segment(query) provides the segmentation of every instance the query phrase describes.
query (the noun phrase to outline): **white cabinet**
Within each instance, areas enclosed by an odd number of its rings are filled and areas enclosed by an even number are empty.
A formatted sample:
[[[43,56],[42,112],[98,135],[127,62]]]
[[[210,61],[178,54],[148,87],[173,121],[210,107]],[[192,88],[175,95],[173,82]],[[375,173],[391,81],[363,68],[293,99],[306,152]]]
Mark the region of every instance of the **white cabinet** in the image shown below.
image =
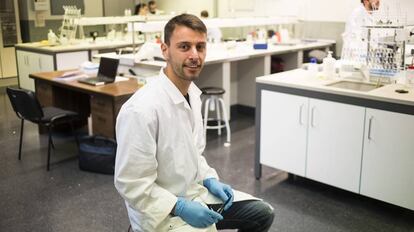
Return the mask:
[[[364,129],[364,124],[365,108],[351,105],[315,99],[310,99],[309,110],[309,122],[307,158],[306,169],[306,177],[331,185],[354,192],[359,192],[360,175],[362,151],[362,137]]]
[[[261,97],[260,163],[298,175],[303,176],[331,185],[355,192],[359,192],[360,175],[365,112],[365,108],[351,105],[321,100],[281,93],[262,90]]]
[[[307,127],[308,98],[263,90],[261,98],[261,119],[260,162],[265,165],[283,170],[297,175],[304,176],[305,172]]]
[[[366,120],[366,127],[364,141],[364,152],[362,165],[361,184],[361,189],[360,193],[364,195],[414,210],[414,116],[403,114],[379,110],[367,109]]]
[[[259,144],[260,164],[256,164],[256,169],[262,164],[272,167],[350,191],[403,207],[414,210],[414,115],[399,113],[330,101],[316,99],[311,97],[307,97],[261,89],[260,130]]]
[[[44,54],[35,52],[31,52],[22,50],[16,50],[17,58],[17,63],[18,69],[19,83],[20,87],[25,89],[34,90],[34,81],[29,78],[29,74],[40,72],[45,72],[57,70],[62,70],[73,69],[77,68],[84,62],[89,60],[89,55],[88,51],[64,52],[53,54]]]
[[[29,78],[29,74],[39,72],[45,72],[54,70],[54,61],[52,55],[48,55],[30,52],[18,50],[16,52],[17,56],[18,68],[19,81],[19,85],[21,88],[28,89],[34,91],[34,81]]]

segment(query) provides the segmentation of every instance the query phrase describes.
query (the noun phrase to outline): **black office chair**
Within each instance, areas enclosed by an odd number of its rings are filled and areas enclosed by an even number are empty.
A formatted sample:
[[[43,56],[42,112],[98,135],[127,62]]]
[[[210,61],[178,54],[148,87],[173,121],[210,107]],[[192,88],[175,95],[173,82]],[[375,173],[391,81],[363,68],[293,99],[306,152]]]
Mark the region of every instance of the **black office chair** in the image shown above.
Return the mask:
[[[70,123],[71,129],[74,135],[73,121],[77,119],[78,115],[76,112],[69,111],[54,107],[44,107],[42,108],[36,97],[34,92],[28,90],[18,89],[7,87],[6,90],[12,106],[17,115],[21,120],[21,126],[20,139],[18,159],[21,160],[21,152],[23,136],[24,124],[24,119],[37,124],[43,125],[47,128],[48,132],[48,148],[47,167],[47,171],[49,171],[50,155],[51,151],[51,147],[54,148],[52,137],[52,127],[59,124],[66,123]],[[75,136],[77,144],[78,142],[77,137]]]

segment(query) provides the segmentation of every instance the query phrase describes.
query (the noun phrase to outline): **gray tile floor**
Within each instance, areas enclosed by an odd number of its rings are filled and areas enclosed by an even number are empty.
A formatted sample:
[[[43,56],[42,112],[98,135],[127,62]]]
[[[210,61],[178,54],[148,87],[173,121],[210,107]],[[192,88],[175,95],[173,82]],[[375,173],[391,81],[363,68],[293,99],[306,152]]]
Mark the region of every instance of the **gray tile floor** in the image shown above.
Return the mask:
[[[43,135],[38,136],[36,125],[27,123],[24,138],[22,161],[17,161],[17,151],[19,139],[19,128],[20,122],[12,110],[3,89],[0,89],[0,232],[18,231],[65,232],[69,231],[78,232],[111,232],[126,231],[129,224],[123,202],[113,186],[113,176],[103,175],[80,171],[78,167],[74,140],[70,136],[57,134],[55,141],[56,150],[51,159],[51,170],[47,173],[45,168],[47,147],[47,137]],[[289,178],[286,173],[270,168],[264,168],[262,180],[256,181],[253,174],[255,133],[254,128],[254,121],[252,117],[241,115],[231,122],[232,132],[232,146],[228,148],[223,147],[225,135],[219,137],[213,132],[208,134],[208,144],[205,155],[211,166],[215,167],[223,180],[238,189],[255,195],[269,202],[275,209],[275,220],[271,230],[291,232],[314,231],[320,232],[327,231],[414,231],[414,212],[308,180],[301,178]]]

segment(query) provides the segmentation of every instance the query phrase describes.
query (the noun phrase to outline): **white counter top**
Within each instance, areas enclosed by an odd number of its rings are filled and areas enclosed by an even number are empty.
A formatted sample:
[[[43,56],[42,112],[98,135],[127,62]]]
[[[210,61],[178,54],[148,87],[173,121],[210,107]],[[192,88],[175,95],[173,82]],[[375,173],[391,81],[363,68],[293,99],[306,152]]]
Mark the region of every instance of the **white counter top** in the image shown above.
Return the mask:
[[[328,80],[318,77],[311,77],[307,71],[302,69],[297,69],[295,70],[269,75],[256,78],[256,82],[264,84],[293,88],[333,94],[356,97],[360,98],[373,100],[414,106],[414,88],[409,88],[402,84],[389,84],[367,92],[353,90],[334,87],[325,85],[345,79],[336,79]],[[398,89],[404,89],[409,91],[409,93],[401,94],[394,91]]]
[[[17,44],[15,45],[16,49],[29,50],[36,52],[43,53],[54,53],[74,51],[85,50],[94,50],[99,49],[112,48],[128,46],[132,45],[132,42],[128,40],[116,40],[110,41],[112,40],[97,39],[94,43],[90,40],[80,40],[76,41],[72,44],[62,45],[51,46],[46,43],[46,44],[39,42],[27,43]]]
[[[251,58],[264,56],[269,55],[274,55],[281,54],[303,50],[325,47],[335,44],[335,40],[314,40],[316,41],[304,42],[299,42],[293,45],[277,45],[269,44],[268,49],[253,49],[253,44],[245,42],[229,43],[208,44],[207,50],[207,54],[205,64],[211,64],[224,62],[228,62],[247,59]],[[165,66],[165,62],[155,61],[134,61],[138,64],[143,64],[152,66],[163,67]],[[134,58],[128,55],[126,56],[122,55],[120,59],[124,61],[120,63],[126,63],[130,64],[134,62],[125,61],[127,59],[132,59]]]

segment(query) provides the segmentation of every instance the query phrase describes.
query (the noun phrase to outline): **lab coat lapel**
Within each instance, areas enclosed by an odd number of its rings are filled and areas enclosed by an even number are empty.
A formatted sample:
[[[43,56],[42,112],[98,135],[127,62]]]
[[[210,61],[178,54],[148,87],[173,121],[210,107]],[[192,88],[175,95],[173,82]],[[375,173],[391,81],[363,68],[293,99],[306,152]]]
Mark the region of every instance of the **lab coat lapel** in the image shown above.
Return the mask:
[[[198,127],[197,123],[201,120],[201,103],[200,96],[202,92],[201,91],[194,83],[191,83],[190,87],[189,88],[189,92],[191,107],[192,128],[193,137],[195,139],[199,128]]]
[[[191,108],[190,106],[181,93],[171,80],[166,76],[163,70],[160,71],[160,76],[162,79],[164,88],[166,93],[175,105],[177,105],[177,109],[184,110],[190,123],[190,128],[187,128],[190,134],[188,135],[194,138],[194,134],[196,126],[196,116],[198,108],[201,112],[200,104],[196,97],[200,98],[201,91],[196,87],[194,83],[191,83],[189,89],[188,93],[190,98]]]

